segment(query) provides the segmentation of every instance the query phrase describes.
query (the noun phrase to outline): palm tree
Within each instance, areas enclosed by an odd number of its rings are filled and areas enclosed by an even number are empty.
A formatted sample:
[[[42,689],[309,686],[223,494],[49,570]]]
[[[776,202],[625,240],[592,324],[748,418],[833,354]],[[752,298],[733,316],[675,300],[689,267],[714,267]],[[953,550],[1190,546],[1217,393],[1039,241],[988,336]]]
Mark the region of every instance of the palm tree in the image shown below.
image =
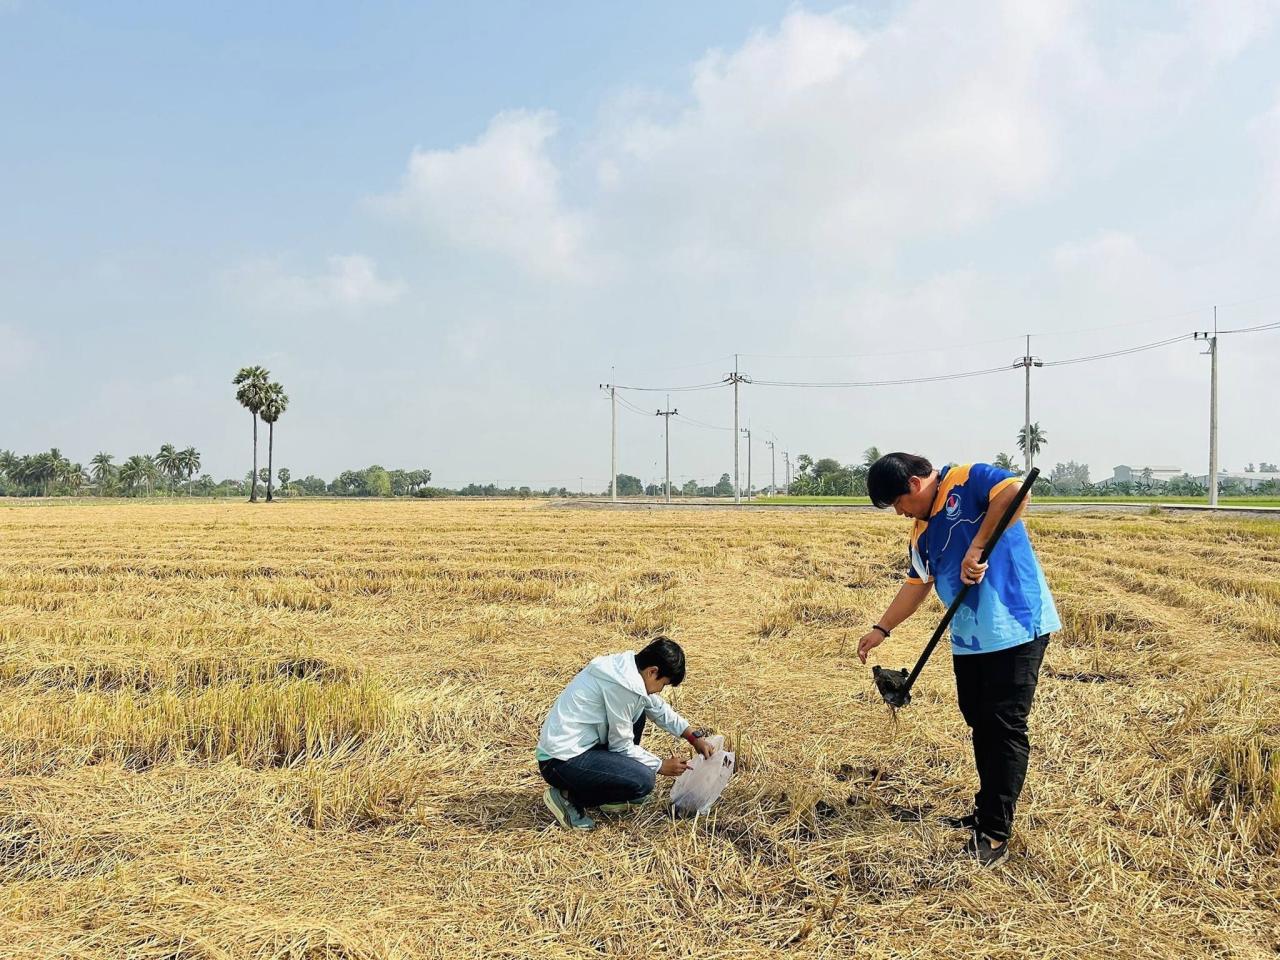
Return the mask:
[[[200,455],[194,447],[187,447],[177,453],[179,470],[179,474],[184,477],[189,486],[192,479],[201,467],[201,460]]]
[[[73,463],[64,475],[64,482],[69,492],[74,495],[88,482],[88,477],[81,463]]]
[[[253,468],[251,476],[256,478],[258,472],[257,459],[257,431],[258,417],[266,398],[266,393],[269,382],[269,372],[261,366],[252,366],[241,369],[233,379],[233,385],[237,386],[236,398],[239,403],[251,412],[253,423]],[[250,482],[250,502],[257,502],[257,483]]]
[[[150,455],[142,456],[143,468],[143,477],[147,486],[147,495],[150,496],[154,490],[157,481],[160,479],[162,472],[157,462],[156,458]]]
[[[108,482],[114,477],[116,470],[113,464],[113,455],[105,452],[99,452],[90,461],[92,469],[91,474],[94,481],[97,485],[99,495],[101,495]]]
[[[51,484],[65,480],[69,473],[72,466],[70,462],[61,452],[58,448],[51,448],[49,452],[43,455],[45,465],[43,473],[44,485],[44,495],[49,496]]]
[[[1014,463],[1010,454],[1002,452],[993,461],[994,465],[1003,469],[1013,471],[1019,470]]]
[[[169,490],[172,495],[174,483],[180,473],[180,464],[178,454],[174,446],[167,443],[162,446],[154,461],[159,470],[169,481]]]
[[[868,469],[880,458],[881,454],[877,447],[873,445],[867,448],[864,452],[863,466]]]
[[[266,498],[267,502],[273,502],[273,490],[271,473],[272,467],[274,424],[283,414],[287,408],[288,398],[280,384],[273,382],[267,386],[260,412],[263,421],[267,422],[269,427],[269,444],[267,474],[267,489]]]
[[[1030,425],[1029,429],[1030,449],[1030,462],[1033,463],[1036,456],[1041,452],[1042,446],[1047,444],[1047,435],[1036,422]],[[1019,449],[1026,455],[1028,446],[1028,428],[1024,427],[1018,431],[1017,442]]]
[[[277,472],[277,476],[279,480],[281,491],[287,495],[289,491],[289,484],[291,477],[291,472],[288,468],[282,467]]]
[[[126,460],[119,470],[118,478],[121,489],[128,495],[136,495],[139,488],[143,487],[146,481],[147,471],[146,458],[140,455],[133,455]]]
[[[11,450],[2,450],[0,453],[0,480],[4,480],[16,486],[17,480],[15,476],[15,472],[18,468],[20,463],[20,458],[15,455]],[[0,490],[4,488],[4,484],[0,484]]]

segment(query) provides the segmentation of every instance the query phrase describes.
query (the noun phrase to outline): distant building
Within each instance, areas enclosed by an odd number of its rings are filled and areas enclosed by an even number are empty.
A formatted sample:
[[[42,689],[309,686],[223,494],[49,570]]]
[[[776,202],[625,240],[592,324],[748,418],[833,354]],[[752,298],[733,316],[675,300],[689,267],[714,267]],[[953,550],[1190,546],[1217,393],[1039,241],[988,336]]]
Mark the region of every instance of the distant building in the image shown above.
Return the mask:
[[[1247,490],[1255,490],[1268,482],[1273,481],[1280,485],[1280,472],[1248,472],[1226,471],[1219,470],[1219,485],[1230,480],[1237,483]],[[1203,486],[1208,486],[1209,479],[1207,474],[1192,477]]]
[[[1111,486],[1123,484],[1138,484],[1146,482],[1150,482],[1156,485],[1163,485],[1175,478],[1182,476],[1184,472],[1181,467],[1149,465],[1118,465],[1113,468],[1113,476],[1107,480],[1101,481],[1100,486]]]

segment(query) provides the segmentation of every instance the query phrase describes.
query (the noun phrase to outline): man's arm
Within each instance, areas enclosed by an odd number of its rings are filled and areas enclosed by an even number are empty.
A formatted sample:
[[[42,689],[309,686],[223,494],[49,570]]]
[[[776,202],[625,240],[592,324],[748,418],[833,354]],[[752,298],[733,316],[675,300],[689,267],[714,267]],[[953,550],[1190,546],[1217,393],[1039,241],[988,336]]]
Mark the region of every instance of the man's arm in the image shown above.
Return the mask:
[[[1020,480],[1010,480],[1002,486],[990,500],[984,519],[962,561],[961,568],[961,580],[967,584],[981,583],[988,565],[979,562],[982,552],[990,540],[1001,518],[1023,485]],[[1010,527],[1021,518],[1029,500],[1029,495],[1019,507],[1017,512],[1010,522]]]
[[[890,631],[913,615],[928,597],[932,589],[932,583],[909,580],[901,586],[898,593],[878,622],[878,625]],[[862,637],[858,646],[858,657],[865,664],[869,652],[884,641],[885,636],[880,630],[873,628]]]
[[[672,735],[686,740],[698,752],[705,757],[709,757],[715,750],[704,738],[696,736],[690,723],[680,715],[659,695],[654,694],[649,696],[645,709],[647,716],[654,722]]]

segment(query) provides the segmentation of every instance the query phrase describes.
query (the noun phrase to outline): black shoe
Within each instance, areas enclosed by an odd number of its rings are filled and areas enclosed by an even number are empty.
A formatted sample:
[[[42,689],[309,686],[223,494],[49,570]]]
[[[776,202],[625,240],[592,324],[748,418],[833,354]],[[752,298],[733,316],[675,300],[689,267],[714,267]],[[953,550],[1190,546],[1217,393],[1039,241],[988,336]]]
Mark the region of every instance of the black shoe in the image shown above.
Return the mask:
[[[940,817],[939,821],[943,826],[954,829],[973,831],[977,829],[977,817],[976,813],[970,813],[960,817],[948,816]]]
[[[1009,844],[1007,840],[998,847],[994,846],[994,840],[980,831],[975,831],[964,847],[962,854],[965,858],[976,859],[982,867],[993,867],[1004,861],[1008,857],[1009,849]]]

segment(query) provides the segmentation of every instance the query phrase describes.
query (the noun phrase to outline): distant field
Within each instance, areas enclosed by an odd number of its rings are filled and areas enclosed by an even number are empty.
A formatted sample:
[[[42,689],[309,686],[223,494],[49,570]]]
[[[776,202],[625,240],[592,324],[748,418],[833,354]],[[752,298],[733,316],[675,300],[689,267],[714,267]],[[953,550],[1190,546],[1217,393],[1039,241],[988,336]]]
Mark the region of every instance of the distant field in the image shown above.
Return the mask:
[[[1032,764],[1010,862],[992,874],[955,860],[961,838],[933,818],[965,809],[975,787],[970,742],[958,711],[945,647],[922,675],[914,704],[891,719],[852,649],[899,585],[908,523],[885,513],[567,510],[520,502],[376,502],[180,503],[0,507],[0,955],[7,957],[335,960],[711,957],[1257,958],[1274,955],[1280,906],[1280,521],[1228,517],[1046,514],[1029,522],[1067,627],[1051,643],[1032,725]],[[741,769],[710,819],[674,822],[664,812],[665,783],[649,807],[583,836],[551,826],[532,752],[546,706],[591,655],[634,648],[662,630],[686,644],[691,670],[671,699],[694,721],[729,735]],[[940,612],[934,600],[877,653],[893,667],[912,662]],[[647,746],[672,751],[671,738],[652,732]]]
[[[1096,504],[1103,506],[1110,504],[1151,504],[1166,503],[1207,504],[1205,497],[1156,496],[1148,497],[1076,497],[1034,494],[1036,502],[1052,502]],[[764,504],[792,504],[869,505],[868,497],[826,496],[773,496],[769,497],[753,497],[749,502]],[[1280,498],[1266,497],[1231,496],[1219,498],[1219,505],[1270,507],[1280,506]]]

